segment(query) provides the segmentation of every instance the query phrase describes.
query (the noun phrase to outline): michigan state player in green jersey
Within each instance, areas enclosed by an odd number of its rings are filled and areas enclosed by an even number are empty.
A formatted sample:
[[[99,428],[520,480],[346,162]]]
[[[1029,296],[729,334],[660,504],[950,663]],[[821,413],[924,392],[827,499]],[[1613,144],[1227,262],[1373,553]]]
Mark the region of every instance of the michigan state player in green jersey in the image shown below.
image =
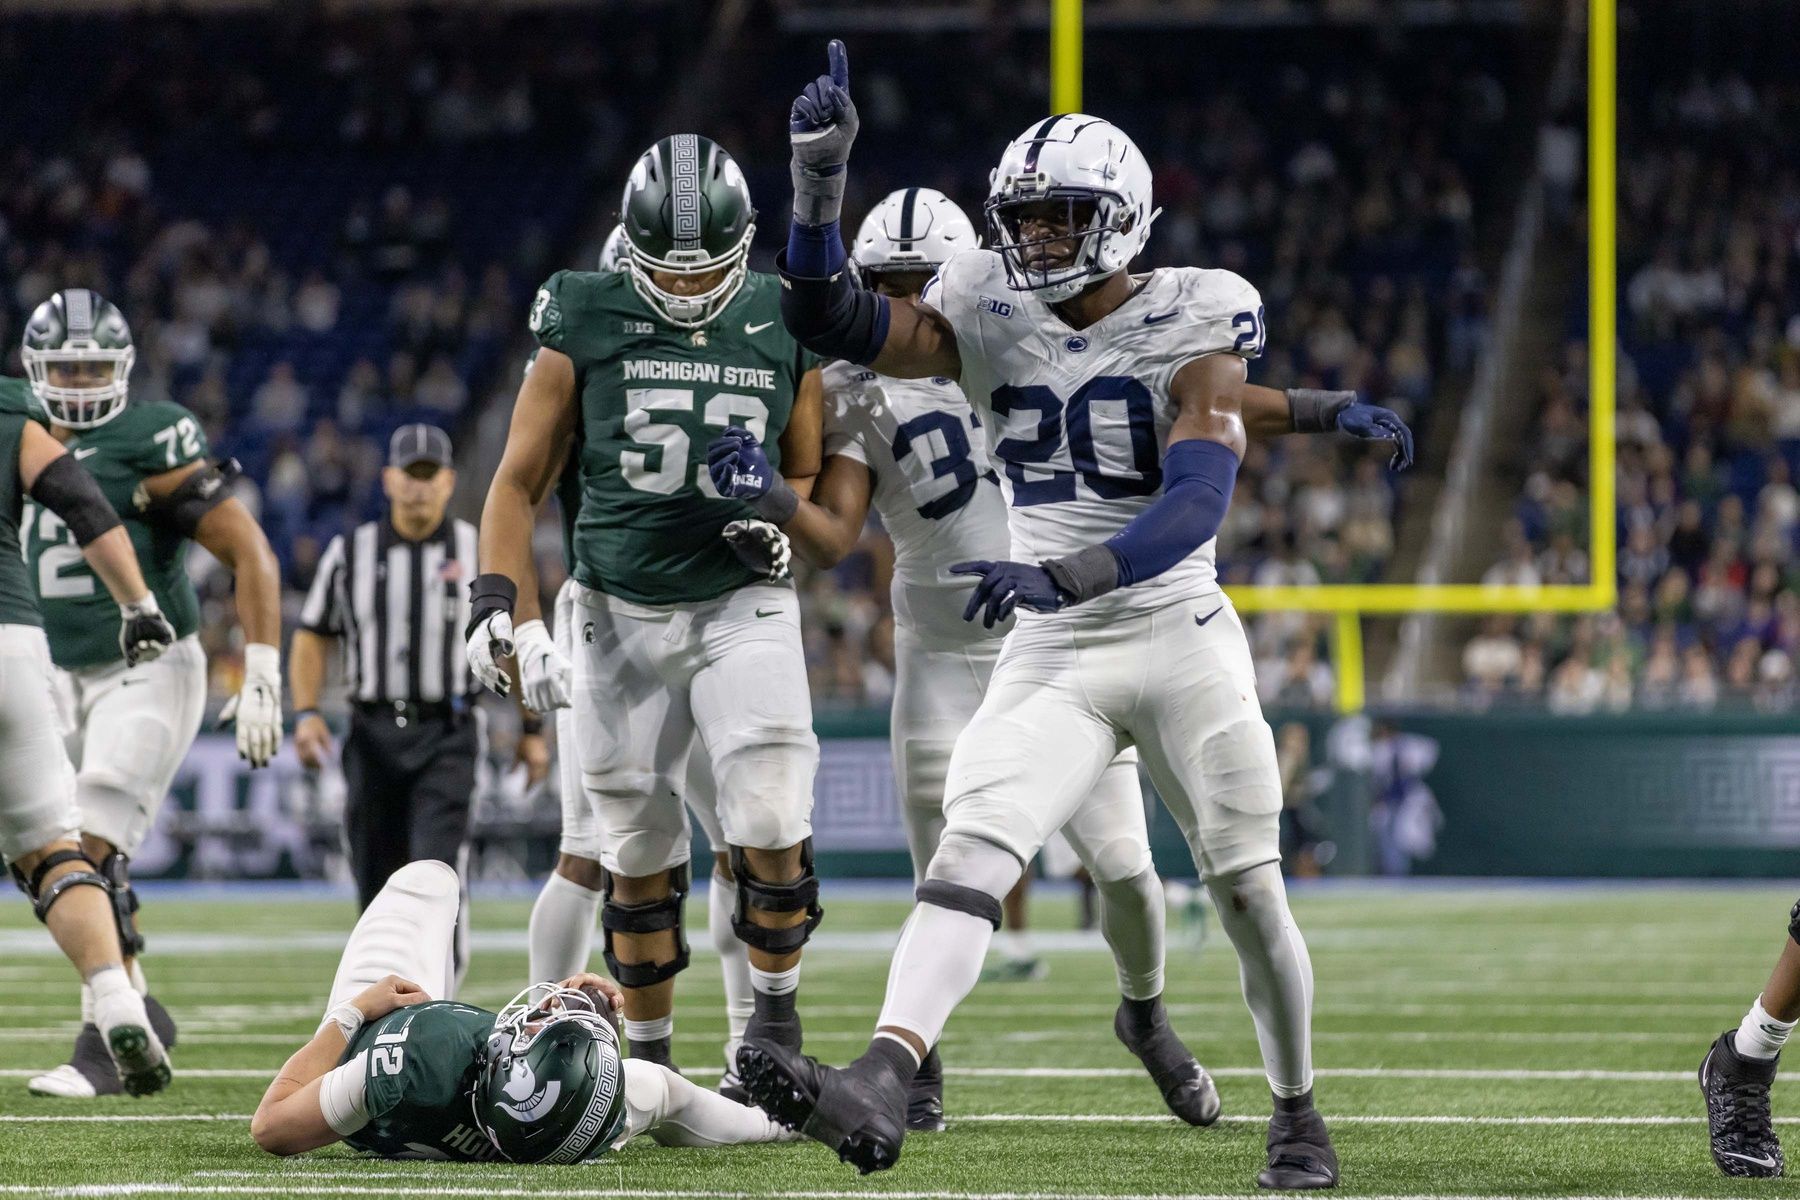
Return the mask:
[[[101,489],[70,453],[28,415],[13,394],[11,404],[0,404],[0,764],[0,855],[58,945],[78,971],[99,1048],[118,1089],[138,1095],[162,1090],[172,1078],[164,1046],[125,966],[115,914],[124,897],[81,845],[74,773],[62,743],[54,697],[50,653],[29,572],[21,553],[21,532],[27,497],[69,528],[77,553],[105,589],[107,610],[96,615],[113,634],[118,651],[131,664],[149,663],[176,640],[141,572],[129,538]]]
[[[591,1159],[641,1133],[672,1146],[714,1146],[792,1139],[760,1112],[697,1087],[660,1064],[621,1057],[614,1020],[620,994],[613,983],[586,973],[528,988],[498,1012],[434,999],[448,992],[451,949],[460,884],[446,863],[422,859],[397,870],[358,921],[343,954],[324,1019],[314,1037],[294,1054],[268,1089],[252,1120],[251,1135],[264,1150],[286,1156],[341,1141],[354,1149],[382,1157],[565,1163]]]
[[[177,403],[128,399],[128,377],[136,353],[124,314],[95,291],[70,287],[38,305],[27,324],[21,349],[29,379],[0,381],[0,402],[41,422],[94,477],[123,522],[150,588],[175,629],[176,643],[154,662],[127,663],[108,627],[111,601],[83,558],[67,524],[52,509],[28,504],[21,529],[26,568],[44,618],[77,784],[83,849],[112,883],[126,965],[137,990],[146,992],[128,863],[137,852],[200,725],[207,692],[207,665],[197,637],[199,604],[185,567],[188,542],[195,539],[236,574],[238,610],[246,642],[243,689],[220,716],[236,720],[239,753],[256,768],[268,764],[281,739],[279,655],[280,585],[276,558],[252,515],[229,491],[229,471],[212,462],[198,421]],[[92,1017],[92,996],[83,989],[83,1026],[69,1062],[29,1081],[34,1095],[80,1098],[119,1093],[121,1086]],[[175,1026],[152,998],[147,1003],[164,1041],[173,1045]]]
[[[511,686],[495,660],[513,649],[512,613],[517,592],[537,587],[529,547],[532,513],[553,485],[577,426],[581,429],[582,502],[574,533],[574,712],[582,781],[600,828],[605,961],[625,990],[626,1032],[635,1056],[669,1060],[674,977],[689,961],[681,914],[689,879],[688,825],[682,806],[690,748],[696,736],[713,769],[719,820],[739,892],[731,924],[748,949],[755,992],[751,1030],[797,1044],[800,1030],[793,1004],[801,949],[820,917],[810,844],[812,781],[818,758],[792,584],[745,565],[723,535],[727,526],[755,515],[747,505],[719,497],[706,471],[704,448],[726,426],[748,425],[770,445],[773,463],[804,494],[820,461],[821,393],[815,359],[782,330],[776,278],[747,270],[755,214],[740,169],[720,147],[695,134],[658,141],[633,167],[621,205],[629,261],[623,274],[559,272],[537,293],[529,321],[541,348],[519,396],[506,449],[482,515],[482,575],[475,584],[469,660],[478,677],[501,691]]]

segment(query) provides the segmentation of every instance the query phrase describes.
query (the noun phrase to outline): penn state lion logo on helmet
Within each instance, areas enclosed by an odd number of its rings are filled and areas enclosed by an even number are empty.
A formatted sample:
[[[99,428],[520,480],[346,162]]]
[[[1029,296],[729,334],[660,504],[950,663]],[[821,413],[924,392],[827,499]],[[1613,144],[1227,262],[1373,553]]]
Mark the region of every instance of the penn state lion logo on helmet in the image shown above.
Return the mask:
[[[128,378],[136,357],[130,328],[120,310],[98,293],[86,288],[70,288],[56,292],[34,310],[24,329],[21,352],[31,389],[54,424],[77,430],[94,429],[121,413],[128,399]]]

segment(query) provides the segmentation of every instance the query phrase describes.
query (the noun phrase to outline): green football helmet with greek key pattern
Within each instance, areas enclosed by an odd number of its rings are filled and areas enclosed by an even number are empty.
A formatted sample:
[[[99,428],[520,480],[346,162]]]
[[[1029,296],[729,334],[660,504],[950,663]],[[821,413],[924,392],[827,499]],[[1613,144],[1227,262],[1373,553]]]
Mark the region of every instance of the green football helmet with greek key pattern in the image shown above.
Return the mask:
[[[470,1099],[475,1123],[504,1158],[517,1163],[574,1163],[603,1153],[618,1140],[626,1120],[623,1066],[617,1032],[610,1014],[600,1012],[591,994],[546,983],[528,988],[499,1012]]]
[[[713,141],[697,134],[678,134],[660,140],[640,157],[627,179],[619,217],[627,245],[626,268],[640,297],[669,322],[681,328],[697,328],[706,324],[733,300],[745,280],[756,215],[745,178],[734,159]],[[656,285],[652,272],[694,276],[723,271],[720,282],[700,294],[681,295]]]

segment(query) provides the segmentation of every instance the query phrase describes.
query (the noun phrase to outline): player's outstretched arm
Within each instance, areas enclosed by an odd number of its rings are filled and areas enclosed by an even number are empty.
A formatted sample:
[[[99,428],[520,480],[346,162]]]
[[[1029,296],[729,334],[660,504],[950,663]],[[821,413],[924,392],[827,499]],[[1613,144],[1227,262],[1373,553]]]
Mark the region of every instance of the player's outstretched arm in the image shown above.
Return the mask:
[[[360,1055],[341,1066],[337,1062],[364,1022],[378,1019],[400,1007],[425,1002],[430,998],[417,984],[390,974],[328,1013],[314,1037],[291,1056],[266,1091],[251,1121],[251,1134],[258,1146],[269,1153],[286,1156],[307,1152],[332,1143],[362,1127],[368,1118],[363,1097],[367,1068]]]
[[[479,541],[480,576],[471,584],[472,616],[466,633],[469,667],[482,683],[505,696],[513,684],[501,661],[514,653],[513,612],[521,591],[535,595],[538,584],[532,550],[535,514],[549,493],[568,456],[576,421],[574,366],[570,358],[559,351],[542,346],[533,361],[515,403],[506,445],[483,507]]]
[[[788,247],[776,260],[783,282],[781,305],[784,322],[799,342],[823,356],[849,360],[894,377],[960,376],[960,361],[953,332],[939,313],[908,300],[891,299],[857,288],[850,278],[839,224],[849,155],[860,123],[850,95],[847,52],[841,40],[828,45],[829,72],[809,83],[791,107],[789,117],[794,204]]]
[[[174,632],[146,583],[128,534],[99,486],[55,438],[34,422],[24,423],[20,440],[18,471],[21,484],[35,501],[56,514],[66,525],[82,551],[84,559],[106,587],[121,610],[120,648],[130,666],[154,659],[174,643]]]
[[[1393,441],[1395,450],[1389,464],[1391,471],[1404,470],[1413,463],[1414,442],[1411,430],[1396,412],[1381,406],[1360,402],[1355,392],[1292,388],[1282,391],[1246,383],[1237,390],[1246,433],[1254,440],[1264,440],[1290,433],[1321,433],[1339,431],[1361,440]]]
[[[981,576],[963,616],[970,621],[979,611],[990,628],[1020,605],[1039,611],[1052,611],[1154,578],[1179,563],[1215,535],[1226,512],[1247,440],[1239,396],[1246,370],[1244,360],[1227,352],[1194,358],[1176,372],[1169,391],[1179,406],[1162,462],[1163,494],[1108,541],[1035,565],[1010,562],[974,562],[953,565],[952,572]]]

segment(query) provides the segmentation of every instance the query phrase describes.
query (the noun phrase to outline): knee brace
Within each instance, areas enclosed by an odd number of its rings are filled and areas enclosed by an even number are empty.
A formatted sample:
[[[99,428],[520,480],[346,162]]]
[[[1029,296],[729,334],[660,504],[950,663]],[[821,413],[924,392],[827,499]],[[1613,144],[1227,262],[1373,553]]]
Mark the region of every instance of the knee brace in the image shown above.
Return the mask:
[[[662,898],[626,905],[614,900],[614,875],[609,871],[602,870],[602,904],[603,957],[610,972],[622,988],[645,988],[674,977],[690,964],[690,952],[683,924],[683,911],[690,884],[689,865],[685,863],[668,868],[670,894]],[[619,960],[614,949],[614,933],[647,934],[674,930],[677,946],[676,958],[666,963],[643,962],[625,963]]]
[[[814,871],[814,858],[811,837],[800,843],[802,875],[790,883],[773,883],[759,879],[751,873],[744,847],[734,846],[730,848],[730,865],[738,884],[736,905],[732,920],[733,931],[746,945],[777,955],[793,953],[803,947],[822,920],[823,910],[818,901],[820,882]],[[762,926],[749,920],[750,908],[766,912],[787,913],[806,912],[806,920],[801,924],[783,928]]]
[[[73,887],[84,885],[99,887],[111,894],[112,889],[108,879],[97,871],[91,859],[78,850],[59,850],[46,855],[34,869],[29,877],[16,865],[11,865],[10,870],[18,886],[32,901],[37,918],[46,924],[49,911],[62,894]],[[87,863],[88,869],[69,872],[60,876],[41,892],[45,877],[54,867],[71,862]]]
[[[140,905],[128,875],[129,857],[123,853],[115,850],[104,858],[99,865],[100,872],[109,884],[115,921],[118,929],[123,954],[128,958],[141,955],[145,947],[145,940],[136,926],[135,915]]]

